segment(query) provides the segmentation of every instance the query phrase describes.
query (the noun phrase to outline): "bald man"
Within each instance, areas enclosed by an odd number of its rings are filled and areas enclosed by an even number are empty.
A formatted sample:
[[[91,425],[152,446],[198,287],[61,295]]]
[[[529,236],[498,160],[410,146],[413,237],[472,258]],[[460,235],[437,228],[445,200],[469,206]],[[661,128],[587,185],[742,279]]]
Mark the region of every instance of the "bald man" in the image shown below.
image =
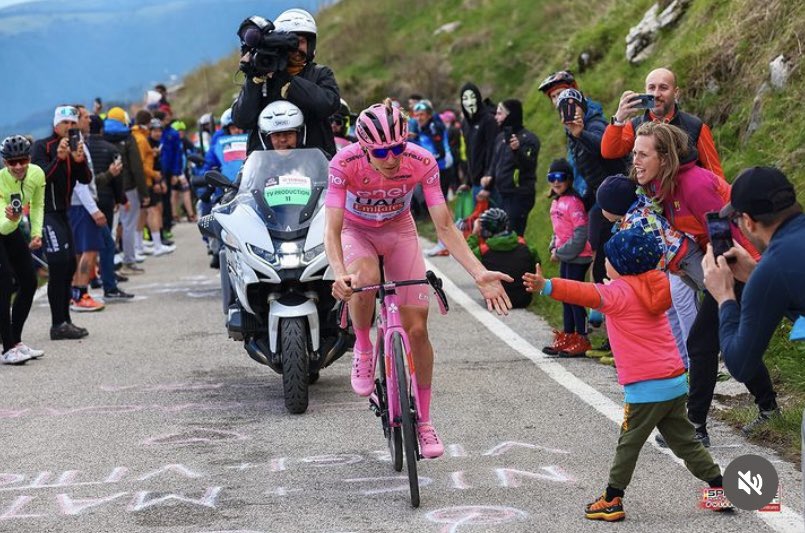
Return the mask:
[[[618,109],[604,133],[601,145],[601,155],[607,159],[618,159],[628,156],[634,146],[635,132],[642,123],[650,121],[670,123],[686,131],[690,138],[690,145],[698,151],[698,164],[723,178],[725,178],[710,129],[699,118],[687,113],[680,111],[676,102],[679,91],[675,74],[667,68],[658,68],[649,73],[645,82],[645,93],[653,95],[655,99],[655,107],[644,111],[640,106],[640,100],[633,100],[637,93],[626,90],[621,97]],[[641,115],[634,117],[635,114],[642,111]]]

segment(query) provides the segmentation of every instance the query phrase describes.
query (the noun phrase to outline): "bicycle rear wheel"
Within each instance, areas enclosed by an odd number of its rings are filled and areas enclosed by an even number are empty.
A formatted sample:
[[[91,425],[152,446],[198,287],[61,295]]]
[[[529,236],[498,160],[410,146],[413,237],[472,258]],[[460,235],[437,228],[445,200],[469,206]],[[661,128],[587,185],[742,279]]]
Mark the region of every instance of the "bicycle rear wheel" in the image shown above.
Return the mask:
[[[402,432],[411,500],[411,504],[415,508],[419,507],[420,499],[417,468],[418,452],[418,443],[414,418],[410,403],[410,395],[407,371],[405,365],[405,353],[401,335],[396,332],[392,338],[392,343],[399,402]]]

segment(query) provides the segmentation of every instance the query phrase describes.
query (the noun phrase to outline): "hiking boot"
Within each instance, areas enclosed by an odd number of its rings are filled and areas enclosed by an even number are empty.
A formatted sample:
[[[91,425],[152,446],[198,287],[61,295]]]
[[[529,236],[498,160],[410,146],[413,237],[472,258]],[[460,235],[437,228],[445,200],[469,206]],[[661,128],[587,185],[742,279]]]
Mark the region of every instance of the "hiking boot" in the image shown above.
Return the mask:
[[[592,347],[587,337],[577,333],[575,333],[570,335],[569,341],[565,348],[559,352],[558,357],[579,357],[585,355],[587,351],[591,349]]]
[[[542,352],[546,354],[555,356],[561,351],[566,348],[570,341],[570,334],[554,330],[554,341],[551,346],[547,346],[542,349]]]
[[[420,450],[420,454],[425,458],[432,459],[442,456],[444,452],[444,447],[433,426],[430,422],[419,423],[417,428],[417,432]]]
[[[57,326],[50,327],[50,336],[51,340],[69,340],[80,339],[87,336],[88,332],[83,328],[79,328],[71,323],[65,322]]]
[[[351,373],[351,384],[355,393],[361,396],[368,396],[374,391],[374,362],[371,350],[367,352],[360,352],[357,350],[354,351],[353,365]]]
[[[28,361],[31,357],[15,348],[10,349],[4,353],[0,357],[0,364],[19,365],[23,364]]]
[[[21,342],[14,346],[16,350],[32,359],[37,359],[43,356],[45,352],[42,350],[35,349],[28,346]]]
[[[612,353],[611,347],[608,340],[609,339],[605,339],[600,346],[596,348],[592,348],[585,353],[586,357],[592,358],[611,357]]]
[[[741,430],[743,435],[747,437],[751,436],[754,432],[762,429],[772,419],[781,416],[781,412],[779,408],[769,411],[760,411],[758,415],[754,420],[743,426]]]
[[[88,293],[84,293],[79,300],[71,300],[70,310],[76,312],[95,312],[103,310],[106,306],[104,304],[96,300]]]
[[[610,522],[620,521],[626,518],[621,497],[615,497],[610,501],[606,501],[606,494],[601,495],[597,500],[585,506],[585,518],[592,520],[602,520]]]
[[[126,301],[134,298],[134,295],[123,291],[118,288],[108,291],[104,291],[104,301]]]

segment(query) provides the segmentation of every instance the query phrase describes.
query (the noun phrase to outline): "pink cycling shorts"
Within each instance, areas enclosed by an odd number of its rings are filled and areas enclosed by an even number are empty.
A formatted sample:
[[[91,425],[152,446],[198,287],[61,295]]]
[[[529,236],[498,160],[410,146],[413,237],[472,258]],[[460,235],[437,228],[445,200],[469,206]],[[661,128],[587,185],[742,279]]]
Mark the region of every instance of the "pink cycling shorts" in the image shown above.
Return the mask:
[[[385,280],[390,281],[398,281],[425,278],[425,265],[413,217],[409,214],[400,219],[389,222],[380,227],[367,227],[344,220],[341,237],[344,262],[347,267],[356,260],[365,257],[377,259],[380,254],[384,257]],[[429,285],[416,285],[397,289],[398,301],[400,305],[427,307],[429,303]],[[359,279],[358,284],[364,284]]]

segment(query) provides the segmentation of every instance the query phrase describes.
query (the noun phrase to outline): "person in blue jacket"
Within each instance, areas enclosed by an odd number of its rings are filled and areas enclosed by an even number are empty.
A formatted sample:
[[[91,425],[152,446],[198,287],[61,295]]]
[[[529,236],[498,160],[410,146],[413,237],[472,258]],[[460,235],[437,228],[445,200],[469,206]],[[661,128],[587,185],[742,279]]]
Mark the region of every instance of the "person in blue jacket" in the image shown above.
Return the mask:
[[[805,219],[793,185],[781,171],[772,167],[752,167],[739,174],[732,186],[729,204],[722,209],[721,216],[736,222],[745,236],[762,254],[762,259],[757,263],[747,251],[736,244],[717,258],[710,243],[703,261],[706,288],[719,304],[719,341],[722,356],[729,372],[739,381],[747,382],[764,370],[763,356],[775,331],[785,315],[794,321],[791,340],[805,341],[805,270],[802,259],[805,255]],[[745,434],[749,434],[766,423],[771,417],[779,414],[778,410],[767,412],[761,410],[756,419],[743,428]],[[745,282],[740,303],[736,300],[735,281]]]
[[[434,113],[434,108],[429,100],[423,99],[414,104],[413,111],[418,128],[415,137],[411,141],[427,150],[434,155],[440,171],[450,168],[454,165],[454,159],[449,144],[446,126],[439,116]],[[442,193],[446,198],[449,181],[443,176],[441,180]]]

